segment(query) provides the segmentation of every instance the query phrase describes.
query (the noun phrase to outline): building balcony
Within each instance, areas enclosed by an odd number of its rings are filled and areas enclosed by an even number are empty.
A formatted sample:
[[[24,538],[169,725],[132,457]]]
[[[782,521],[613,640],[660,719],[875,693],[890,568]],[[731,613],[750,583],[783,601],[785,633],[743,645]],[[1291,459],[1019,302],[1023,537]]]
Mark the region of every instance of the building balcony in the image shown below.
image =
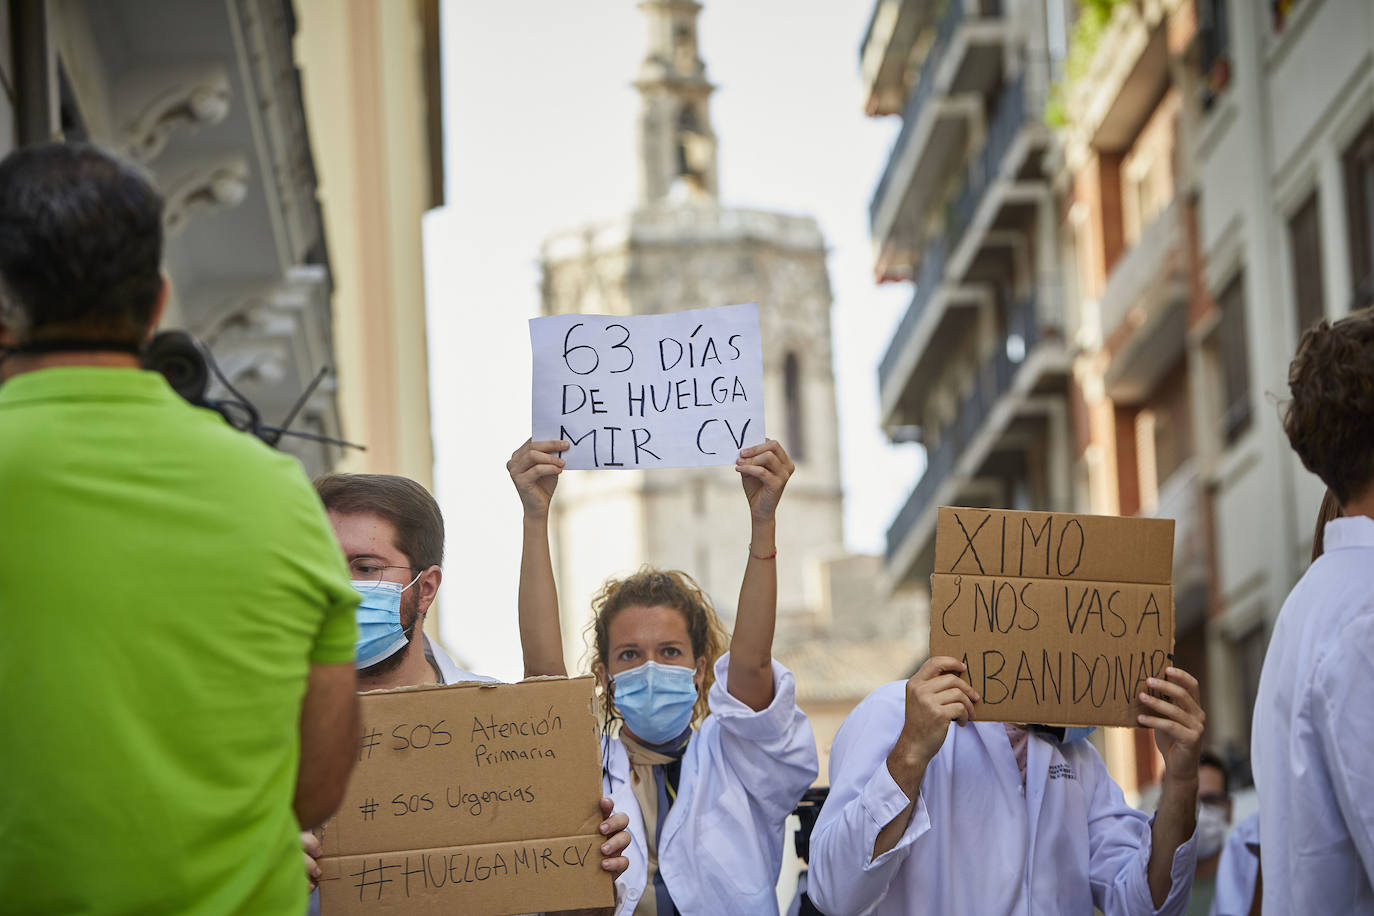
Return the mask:
[[[901,110],[903,124],[891,148],[888,159],[869,203],[870,232],[880,253],[877,272],[882,279],[909,279],[921,244],[926,213],[967,144],[969,132],[980,116],[981,96],[997,85],[1007,26],[1001,15],[1001,0],[951,0],[933,30],[914,88],[906,95]]]
[[[1086,72],[1067,89],[1065,110],[1072,113],[1072,134],[1096,149],[1115,153],[1127,148],[1169,82],[1169,41],[1185,45],[1191,39],[1192,17],[1169,18],[1182,5],[1182,0],[1153,0],[1143,3],[1118,3],[1114,8],[1094,50]]]
[[[971,387],[962,395],[955,417],[943,426],[928,453],[926,469],[887,531],[885,572],[891,586],[922,582],[932,570],[936,513],[940,505],[992,504],[1006,500],[1005,488],[982,473],[990,468],[997,453],[1026,449],[1028,440],[1045,444],[1059,455],[1048,463],[1051,477],[1059,475],[1059,483],[1049,488],[1067,490],[1067,420],[1061,385],[1069,366],[1061,328],[1045,321],[1033,294],[1009,309],[1005,338],[978,369]],[[1030,413],[1038,413],[1046,400],[1050,401],[1050,430],[1027,437],[1017,422]]]
[[[1181,202],[1177,198],[1147,225],[1136,244],[1119,257],[1109,275],[1099,303],[1103,336],[1110,358],[1105,378],[1108,396],[1119,403],[1138,403],[1144,400],[1159,379],[1184,356],[1189,296],[1186,243]]]
[[[906,94],[907,63],[918,38],[936,13],[936,5],[928,0],[876,0],[863,38],[859,47],[859,69],[866,93],[865,112],[870,116],[884,116],[900,113]]]
[[[924,426],[920,411],[924,393],[942,370],[949,353],[973,327],[980,307],[991,308],[990,294],[986,291],[946,281],[945,242],[938,238],[931,241],[922,260],[914,294],[895,332],[879,365],[880,422],[891,434],[897,427]]]
[[[947,209],[945,225],[953,272],[961,275],[976,254],[988,229],[993,227],[1002,208],[1008,204],[1041,199],[1049,185],[1030,153],[1048,142],[1050,134],[1039,118],[1043,105],[1043,89],[1034,89],[1024,70],[1004,87],[989,125],[984,146],[968,164],[958,191]]]

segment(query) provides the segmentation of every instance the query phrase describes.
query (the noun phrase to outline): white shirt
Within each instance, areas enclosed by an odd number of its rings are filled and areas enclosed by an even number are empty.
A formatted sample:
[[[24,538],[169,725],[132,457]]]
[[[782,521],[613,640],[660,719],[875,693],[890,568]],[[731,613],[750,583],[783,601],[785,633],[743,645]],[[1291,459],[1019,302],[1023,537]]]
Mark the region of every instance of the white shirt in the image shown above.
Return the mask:
[[[426,634],[422,633],[423,645],[426,658],[432,662],[439,672],[442,684],[450,685],[462,682],[470,682],[499,683],[498,679],[489,676],[477,674],[460,668],[442,648],[430,640]]]
[[[1374,676],[1374,519],[1363,516],[1331,520],[1324,529],[1325,550],[1291,591],[1277,619],[1262,670],[1252,728],[1252,764],[1261,812],[1263,897],[1264,913],[1374,913]]]
[[[905,717],[905,681],[881,686],[851,713],[837,734],[831,754],[831,788],[811,839],[809,894],[818,907],[830,916],[942,914],[1092,915],[1095,904],[1108,916],[1183,913],[1195,869],[1195,839],[1191,838],[1175,852],[1171,870],[1172,887],[1162,907],[1152,906],[1147,876],[1152,820],[1127,805],[1093,745],[1083,740],[1063,745],[1034,733],[1028,740],[1025,788],[1006,730],[1001,723],[952,724],[942,748],[928,764],[909,824],[895,847],[874,860],[872,854],[878,832],[910,804],[885,764]]]
[[[805,715],[796,707],[793,674],[773,661],[774,697],[769,707],[757,712],[728,693],[728,652],[715,664],[715,682],[707,695],[711,712],[689,743],[682,759],[677,796],[666,818],[658,845],[658,865],[676,908],[684,916],[755,916],[778,913],[776,885],[781,864],[785,820],[818,774],[815,740]],[[606,793],[630,818],[631,846],[626,853],[630,864],[617,886],[623,891],[620,912],[633,912],[647,884],[647,860],[642,813],[631,789],[629,760],[619,739],[607,739]]]
[[[1258,849],[1259,845],[1259,813],[1255,812],[1237,825],[1228,835],[1218,863],[1214,897],[1209,916],[1249,916],[1259,868]]]

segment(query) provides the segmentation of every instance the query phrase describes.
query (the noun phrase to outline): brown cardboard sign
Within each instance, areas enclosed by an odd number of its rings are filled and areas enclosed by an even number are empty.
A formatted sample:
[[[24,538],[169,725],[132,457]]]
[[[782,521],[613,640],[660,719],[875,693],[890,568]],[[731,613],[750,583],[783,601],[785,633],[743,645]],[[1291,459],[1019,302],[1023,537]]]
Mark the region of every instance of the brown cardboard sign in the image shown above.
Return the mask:
[[[495,685],[471,684],[367,693],[360,697],[363,725],[357,760],[339,811],[322,829],[321,912],[327,915],[377,912],[503,914],[612,905],[614,880],[600,866],[601,752],[592,707],[593,679],[584,677]]]
[[[573,900],[598,900],[610,876],[600,869],[602,835],[419,850],[327,858],[321,861],[321,913],[504,914],[556,911],[576,905]]]
[[[934,572],[975,575],[1164,584],[1171,584],[1174,523],[1173,519],[1135,518],[1009,510],[942,507],[938,509]]]
[[[1172,658],[1174,634],[1173,594],[1171,584],[1173,521],[1165,519],[1141,519],[943,507],[939,510],[935,572],[932,576],[930,654],[957,657],[967,666],[966,678],[981,695],[974,714],[979,720],[1060,725],[1113,725],[1133,727],[1143,707],[1137,699],[1147,677],[1161,677]]]

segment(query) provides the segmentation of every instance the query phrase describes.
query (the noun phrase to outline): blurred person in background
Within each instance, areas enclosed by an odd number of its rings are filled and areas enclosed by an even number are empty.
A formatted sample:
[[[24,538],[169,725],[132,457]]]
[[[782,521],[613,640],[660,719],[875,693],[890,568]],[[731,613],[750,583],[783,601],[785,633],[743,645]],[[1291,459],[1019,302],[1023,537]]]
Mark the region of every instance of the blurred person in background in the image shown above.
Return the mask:
[[[1218,865],[1232,820],[1233,804],[1230,792],[1230,772],[1222,758],[1210,750],[1204,750],[1199,757],[1197,836],[1197,863],[1192,892],[1186,912],[1188,916],[1206,916],[1210,912],[1216,889]]]
[[[1260,870],[1259,812],[1256,811],[1241,821],[1229,834],[1218,863],[1215,882],[1215,895],[1208,916],[1257,916],[1261,913],[1262,885]]]

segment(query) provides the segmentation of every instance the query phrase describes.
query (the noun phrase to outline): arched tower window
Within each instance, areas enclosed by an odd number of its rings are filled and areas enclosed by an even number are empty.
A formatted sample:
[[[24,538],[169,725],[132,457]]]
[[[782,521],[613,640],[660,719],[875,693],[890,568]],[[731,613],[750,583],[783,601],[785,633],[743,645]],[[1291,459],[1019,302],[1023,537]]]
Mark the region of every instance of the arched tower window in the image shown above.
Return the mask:
[[[799,462],[805,459],[804,414],[802,399],[802,384],[799,361],[795,352],[789,351],[784,358],[783,373],[787,441],[784,444],[792,459]]]
[[[704,186],[703,138],[698,123],[696,113],[689,103],[681,108],[676,127],[677,169],[679,176],[691,179],[699,187]]]

